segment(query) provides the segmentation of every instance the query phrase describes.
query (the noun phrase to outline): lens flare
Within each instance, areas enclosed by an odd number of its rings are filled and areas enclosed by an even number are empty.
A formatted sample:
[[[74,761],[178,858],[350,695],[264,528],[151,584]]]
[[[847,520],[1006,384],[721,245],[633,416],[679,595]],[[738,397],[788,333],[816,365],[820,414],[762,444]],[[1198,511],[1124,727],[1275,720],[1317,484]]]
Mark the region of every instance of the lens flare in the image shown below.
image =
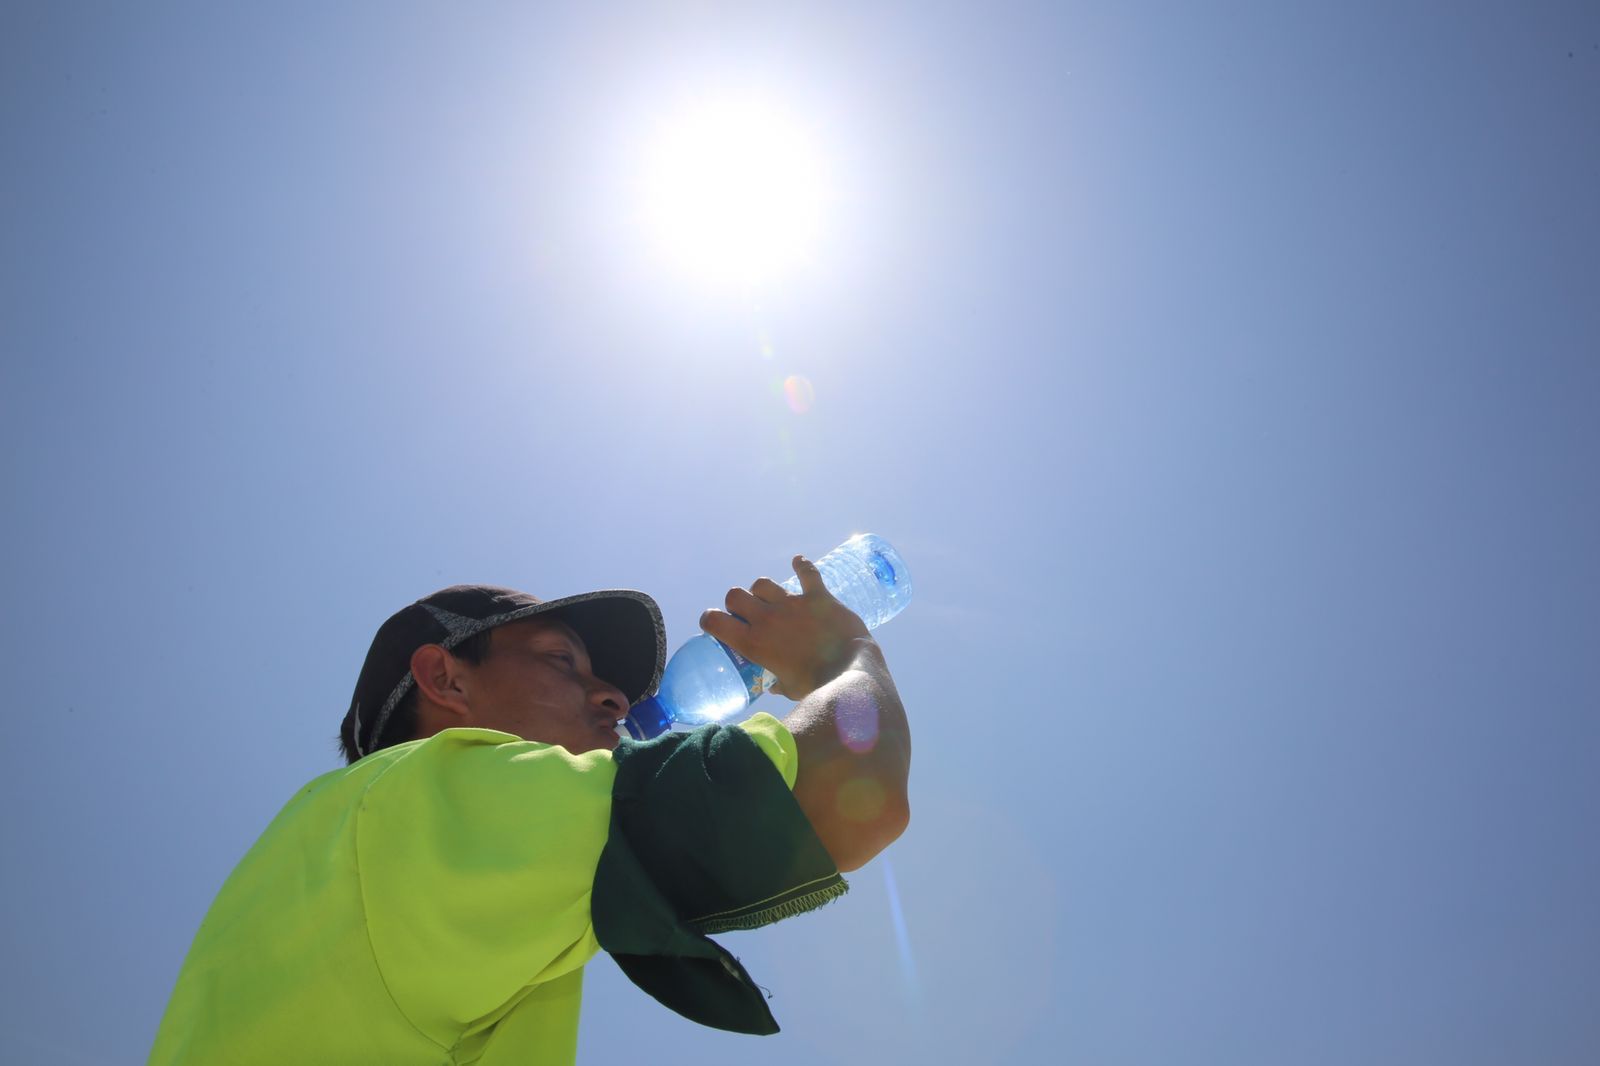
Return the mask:
[[[814,403],[815,395],[813,386],[807,378],[799,375],[792,375],[784,380],[784,392],[790,409],[797,414],[804,414],[810,411]]]
[[[884,854],[880,863],[884,872],[885,886],[900,960],[904,992],[907,999],[914,1007],[919,1005],[919,983],[903,909],[890,859]]]
[[[858,754],[870,752],[876,745],[879,734],[879,709],[877,704],[870,696],[850,693],[841,696],[835,707],[835,728],[841,742],[847,749]]]
[[[886,795],[883,785],[874,778],[858,777],[845,782],[840,786],[835,798],[836,809],[841,816],[850,821],[865,823],[877,820],[884,810]]]

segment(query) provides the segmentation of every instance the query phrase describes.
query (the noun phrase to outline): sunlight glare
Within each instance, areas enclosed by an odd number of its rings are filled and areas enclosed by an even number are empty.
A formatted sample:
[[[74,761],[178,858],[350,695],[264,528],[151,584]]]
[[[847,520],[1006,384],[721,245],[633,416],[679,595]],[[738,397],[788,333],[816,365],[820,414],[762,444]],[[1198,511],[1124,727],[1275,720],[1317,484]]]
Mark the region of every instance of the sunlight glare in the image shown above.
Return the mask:
[[[657,251],[671,266],[707,280],[722,282],[761,282],[794,265],[808,253],[819,225],[826,185],[820,158],[800,122],[756,100],[729,100],[703,106],[660,125],[649,147],[643,176],[644,216]]]

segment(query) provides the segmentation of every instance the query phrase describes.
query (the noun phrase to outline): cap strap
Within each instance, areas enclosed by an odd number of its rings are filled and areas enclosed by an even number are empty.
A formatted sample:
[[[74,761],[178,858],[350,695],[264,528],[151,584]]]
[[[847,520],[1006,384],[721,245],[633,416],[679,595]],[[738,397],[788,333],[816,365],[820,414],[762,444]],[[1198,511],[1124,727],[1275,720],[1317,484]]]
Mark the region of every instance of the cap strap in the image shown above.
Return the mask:
[[[537,613],[545,608],[545,604],[529,605],[482,619],[476,619],[458,614],[429,603],[418,603],[446,630],[447,636],[440,644],[447,649],[451,649],[477,634],[511,620],[517,616]],[[374,724],[372,742],[376,746],[393,710],[414,683],[414,677],[409,669],[388,696]],[[357,753],[359,758],[365,754],[360,738],[358,717],[356,725]]]
[[[456,640],[446,642],[447,646],[495,624],[495,618],[480,620],[463,616],[428,603],[419,604]]]
[[[353,709],[353,720],[352,735],[357,758],[361,758],[365,754],[361,740],[360,705],[359,698],[355,703]]]

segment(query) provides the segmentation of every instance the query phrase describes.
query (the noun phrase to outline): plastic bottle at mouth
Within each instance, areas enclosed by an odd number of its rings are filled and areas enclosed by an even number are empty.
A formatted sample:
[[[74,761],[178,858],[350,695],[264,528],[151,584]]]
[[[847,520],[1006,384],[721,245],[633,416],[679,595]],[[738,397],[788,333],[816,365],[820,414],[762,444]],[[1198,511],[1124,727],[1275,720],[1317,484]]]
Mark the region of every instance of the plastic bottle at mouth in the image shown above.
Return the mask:
[[[657,693],[633,706],[623,724],[628,734],[635,739],[654,738],[677,724],[693,726],[726,720],[744,710],[777,680],[771,673],[704,632],[683,644],[668,660]],[[828,590],[873,630],[905,608],[912,595],[912,583],[903,559],[890,543],[873,534],[858,534],[822,557],[816,564]],[[800,594],[799,577],[792,577],[781,585],[792,594]]]

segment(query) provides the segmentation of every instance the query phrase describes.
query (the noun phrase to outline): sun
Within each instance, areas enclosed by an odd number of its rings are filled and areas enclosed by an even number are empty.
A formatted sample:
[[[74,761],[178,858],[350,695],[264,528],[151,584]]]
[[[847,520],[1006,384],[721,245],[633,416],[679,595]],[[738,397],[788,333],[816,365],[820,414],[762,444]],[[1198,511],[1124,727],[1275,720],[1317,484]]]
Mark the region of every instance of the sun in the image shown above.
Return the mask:
[[[641,177],[643,222],[655,253],[670,267],[711,282],[761,284],[806,259],[817,237],[828,189],[824,168],[812,136],[798,119],[767,103],[743,98],[703,104],[659,122],[647,144]]]

